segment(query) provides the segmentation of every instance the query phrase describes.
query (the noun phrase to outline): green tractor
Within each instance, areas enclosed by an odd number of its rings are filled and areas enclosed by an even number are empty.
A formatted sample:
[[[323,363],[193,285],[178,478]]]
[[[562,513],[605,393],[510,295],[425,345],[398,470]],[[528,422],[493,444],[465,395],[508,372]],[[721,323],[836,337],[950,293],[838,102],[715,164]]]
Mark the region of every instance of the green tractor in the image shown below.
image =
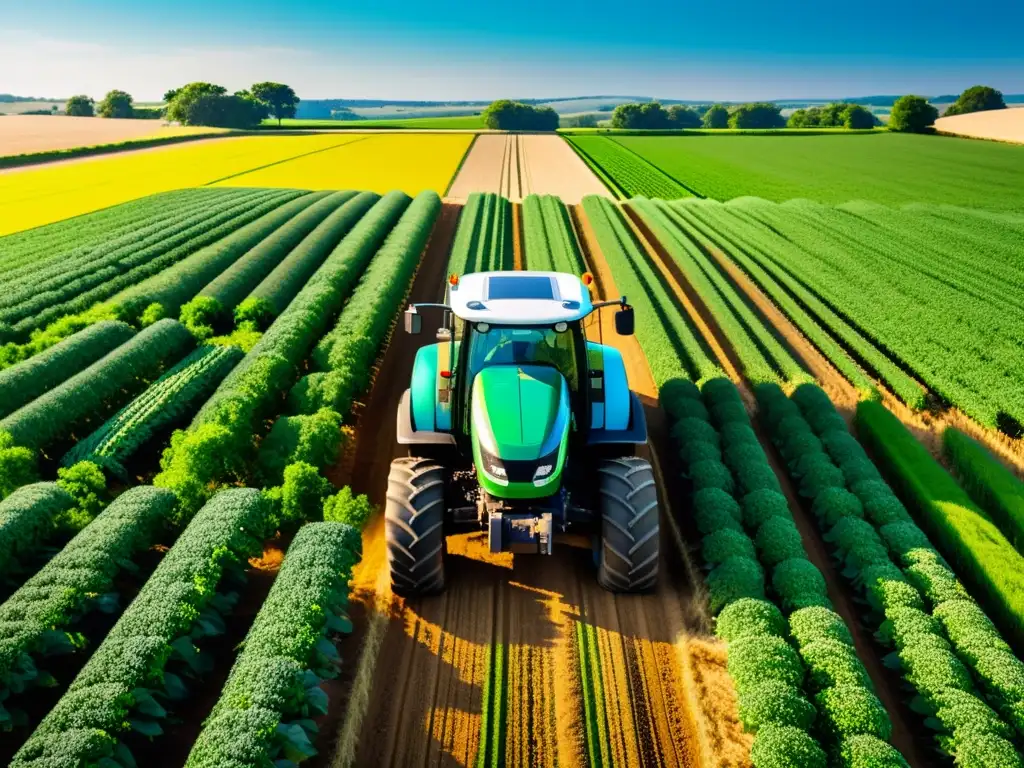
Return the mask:
[[[393,591],[404,596],[440,592],[445,586],[446,535],[473,530],[487,531],[490,550],[552,554],[555,534],[586,534],[592,543],[599,584],[615,592],[646,591],[656,585],[659,559],[659,516],[656,483],[649,463],[633,454],[648,438],[642,402],[629,388],[622,356],[615,348],[586,340],[583,322],[595,309],[616,306],[615,325],[618,335],[633,334],[634,312],[625,299],[593,304],[586,283],[592,278],[549,272],[476,272],[449,278],[446,303],[410,305],[403,318],[407,333],[422,331],[422,311],[432,307],[443,314],[436,342],[418,349],[409,388],[403,394],[397,414],[397,441],[409,449],[409,457],[392,461],[385,510],[387,550]]]

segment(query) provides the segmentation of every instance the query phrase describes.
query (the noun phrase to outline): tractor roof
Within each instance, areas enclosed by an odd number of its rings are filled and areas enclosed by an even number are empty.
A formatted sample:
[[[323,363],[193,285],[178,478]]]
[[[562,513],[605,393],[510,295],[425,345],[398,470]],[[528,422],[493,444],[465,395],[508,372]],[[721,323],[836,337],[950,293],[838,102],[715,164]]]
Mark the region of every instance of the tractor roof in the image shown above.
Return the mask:
[[[562,321],[571,322],[587,316],[593,309],[589,291],[578,276],[564,273],[529,271],[471,273],[460,276],[457,286],[449,286],[448,301],[455,315],[467,321],[514,325],[548,325]]]

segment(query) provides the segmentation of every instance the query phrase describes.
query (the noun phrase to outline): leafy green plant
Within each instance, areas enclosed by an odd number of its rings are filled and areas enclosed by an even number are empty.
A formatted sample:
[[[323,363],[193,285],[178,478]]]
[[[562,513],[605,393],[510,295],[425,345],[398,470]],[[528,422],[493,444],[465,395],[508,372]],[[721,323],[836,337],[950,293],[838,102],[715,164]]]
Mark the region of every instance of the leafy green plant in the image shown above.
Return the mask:
[[[707,488],[696,491],[693,498],[693,513],[695,522],[699,531],[703,534],[710,534],[722,529],[731,529],[737,531],[742,531],[740,506],[730,494],[720,488]]]
[[[884,707],[877,697],[864,687],[857,685],[840,685],[821,691],[816,697],[816,702],[824,727],[838,740],[861,734],[871,735],[883,741],[888,741],[892,732],[892,724]]]
[[[77,533],[94,519],[103,509],[109,501],[105,475],[97,465],[88,461],[80,461],[69,467],[59,467],[57,484],[74,499],[74,507],[60,516],[57,521],[58,527]]]
[[[742,598],[731,603],[720,612],[715,622],[715,632],[717,636],[729,642],[745,637],[766,636],[785,637],[788,630],[785,618],[775,605],[765,600]]]
[[[810,644],[820,640],[834,641],[849,646],[853,646],[853,639],[843,619],[833,610],[819,606],[813,606],[797,610],[790,614],[789,623],[792,634],[798,645],[801,649]]]
[[[742,520],[749,529],[758,530],[764,522],[773,517],[780,517],[791,520],[792,516],[787,499],[779,492],[771,490],[758,490],[745,495],[742,499]]]
[[[767,636],[739,638],[729,644],[728,671],[741,695],[751,688],[769,681],[780,682],[790,686],[798,687],[802,685],[805,671],[799,655],[787,641],[781,637]]]
[[[839,754],[839,761],[842,768],[909,768],[907,761],[894,747],[878,738],[869,734],[858,734],[843,740],[840,745]]]
[[[13,437],[8,432],[0,431],[0,500],[4,499],[20,487],[33,482],[38,479],[38,475],[36,463],[36,453],[31,449],[15,445]]]
[[[701,552],[705,565],[710,567],[723,562],[731,557],[743,557],[755,559],[754,545],[746,534],[729,528],[716,531],[704,537],[701,544]]]
[[[358,530],[362,530],[374,510],[366,495],[354,496],[350,488],[347,486],[325,500],[323,507],[323,520],[330,522],[338,522],[347,524]]]
[[[772,573],[772,586],[782,602],[784,608],[788,606],[793,607],[812,604],[807,602],[808,598],[827,598],[827,589],[824,578],[815,566],[803,556],[786,560],[775,566]]]
[[[782,682],[768,681],[750,687],[738,697],[738,709],[740,718],[746,730],[756,733],[762,727],[771,725],[796,727],[804,731],[809,731],[817,715],[814,705],[805,698],[797,688]]]
[[[265,439],[261,443],[257,460],[259,475],[266,486],[279,485],[283,480],[285,466],[300,461],[312,465],[319,470],[327,469],[337,458],[342,444],[341,415],[326,408],[309,415],[281,417],[276,421]]]
[[[801,536],[794,522],[786,517],[776,516],[767,519],[757,530],[755,541],[762,563],[769,567],[775,566],[787,560],[794,559],[806,558],[806,554]]]
[[[827,764],[826,753],[806,732],[794,726],[770,725],[760,728],[751,750],[751,760],[755,768],[790,768],[796,766],[811,768],[824,768]]]
[[[709,609],[713,615],[735,600],[746,597],[765,599],[764,574],[756,560],[744,557],[732,557],[717,566],[706,576],[709,593]]]
[[[12,493],[0,503],[0,577],[9,578],[15,574],[25,559],[35,554],[54,533],[57,519],[74,507],[75,499],[55,483],[44,482],[23,486]]]

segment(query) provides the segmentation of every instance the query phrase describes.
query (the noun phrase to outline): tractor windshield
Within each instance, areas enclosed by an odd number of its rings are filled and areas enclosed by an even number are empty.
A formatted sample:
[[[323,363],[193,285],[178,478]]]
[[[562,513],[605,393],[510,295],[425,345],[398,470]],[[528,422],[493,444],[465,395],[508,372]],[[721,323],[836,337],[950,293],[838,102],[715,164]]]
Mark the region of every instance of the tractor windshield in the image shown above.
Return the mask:
[[[493,365],[535,364],[554,366],[565,378],[568,386],[574,392],[578,387],[578,377],[573,328],[558,333],[552,327],[491,326],[485,333],[474,326],[470,335],[469,364],[470,379],[483,368]]]

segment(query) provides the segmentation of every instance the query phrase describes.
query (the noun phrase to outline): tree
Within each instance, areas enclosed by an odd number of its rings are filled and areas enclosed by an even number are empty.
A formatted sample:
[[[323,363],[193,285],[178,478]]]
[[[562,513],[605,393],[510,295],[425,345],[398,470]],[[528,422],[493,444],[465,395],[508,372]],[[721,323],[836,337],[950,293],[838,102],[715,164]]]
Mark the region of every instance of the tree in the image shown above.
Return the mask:
[[[926,132],[938,117],[938,110],[923,97],[914,95],[905,95],[895,101],[890,114],[889,127],[892,131],[921,133]]]
[[[266,106],[271,116],[275,117],[280,127],[282,118],[292,118],[296,115],[297,106],[300,100],[291,87],[283,84],[271,82],[261,82],[253,85],[251,89],[251,96]]]
[[[854,104],[849,104],[844,112],[844,124],[847,129],[860,130],[872,129],[875,124],[875,117],[869,110],[862,106]]]
[[[723,105],[717,104],[711,107],[704,115],[703,120],[703,127],[711,129],[723,129],[728,127],[729,123],[729,114],[727,109]]]
[[[673,105],[668,110],[668,121],[671,128],[687,129],[700,128],[702,124],[700,116],[692,108],[682,105]]]
[[[485,124],[489,129],[507,130],[554,131],[559,127],[559,115],[549,107],[537,107],[504,99],[493,102],[481,113]]]
[[[246,96],[205,93],[194,99],[188,100],[183,110],[177,112],[179,121],[186,125],[197,125],[230,128],[252,128],[259,124],[266,115],[265,106]],[[172,104],[178,104],[177,98]]]
[[[944,116],[949,116],[968,113],[1006,108],[1002,93],[991,87],[978,85],[967,88],[951,106],[945,111]]]
[[[171,121],[186,123],[186,116],[192,102],[205,95],[218,96],[225,95],[228,91],[224,87],[204,82],[192,82],[178,89],[172,89],[165,93],[165,100],[167,101],[166,118]]]
[[[69,116],[90,117],[94,116],[94,102],[90,97],[83,95],[76,95],[68,99],[65,108],[65,114]]]
[[[133,117],[133,99],[131,95],[123,91],[117,90],[112,90],[106,94],[105,98],[98,104],[97,111],[100,116],[106,118],[129,118]]]
[[[806,128],[819,127],[821,124],[821,109],[817,107],[797,109],[791,114],[787,122],[787,127],[792,128]]]
[[[787,123],[781,115],[780,109],[777,105],[770,103],[751,103],[742,105],[735,109],[729,117],[729,127],[740,129],[766,129],[784,127]]]

